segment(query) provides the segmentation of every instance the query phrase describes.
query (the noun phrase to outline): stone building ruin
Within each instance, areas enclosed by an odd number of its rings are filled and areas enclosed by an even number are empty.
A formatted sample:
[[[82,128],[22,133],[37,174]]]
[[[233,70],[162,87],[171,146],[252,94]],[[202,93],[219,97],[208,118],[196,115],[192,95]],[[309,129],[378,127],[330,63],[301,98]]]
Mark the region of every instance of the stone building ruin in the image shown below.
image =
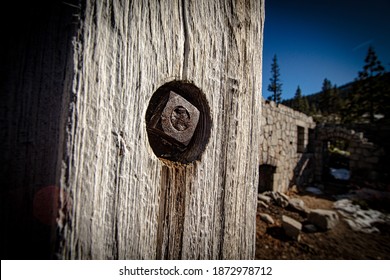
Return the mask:
[[[299,182],[304,178],[308,180],[310,165],[312,164],[313,150],[311,146],[314,130],[316,125],[312,118],[302,113],[281,104],[276,104],[275,102],[263,100],[262,107],[262,128],[260,140],[259,192],[270,190],[282,192],[286,192],[293,182]]]
[[[315,177],[318,182],[324,179],[324,164],[326,164],[326,153],[327,147],[331,141],[340,140],[345,142],[348,158],[348,164],[351,179],[356,180],[363,177],[369,180],[376,180],[378,177],[380,160],[385,154],[384,149],[369,141],[362,132],[356,132],[355,130],[337,126],[332,126],[318,125],[316,129],[315,150]]]
[[[316,182],[323,182],[326,174],[329,144],[339,141],[345,144],[347,165],[350,180],[358,180],[361,174],[366,179],[376,180],[378,176],[379,165],[385,154],[384,149],[366,139],[362,133],[336,125],[317,125],[313,118],[281,104],[277,104],[272,101],[262,100],[262,129],[260,138],[259,192],[270,191],[286,192],[293,185],[301,186]]]

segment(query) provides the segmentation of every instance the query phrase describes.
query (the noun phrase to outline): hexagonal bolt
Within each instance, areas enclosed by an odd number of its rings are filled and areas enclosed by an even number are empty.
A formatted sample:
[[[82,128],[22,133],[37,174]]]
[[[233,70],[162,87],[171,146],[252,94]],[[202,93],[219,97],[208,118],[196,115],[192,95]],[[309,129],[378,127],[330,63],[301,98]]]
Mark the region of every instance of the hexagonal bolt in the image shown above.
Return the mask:
[[[194,134],[197,125],[199,120],[200,113],[198,109],[184,98],[177,94],[172,91],[170,91],[169,99],[162,113],[161,118],[161,122],[162,128],[165,134],[173,138],[184,145],[187,146],[191,140]]]

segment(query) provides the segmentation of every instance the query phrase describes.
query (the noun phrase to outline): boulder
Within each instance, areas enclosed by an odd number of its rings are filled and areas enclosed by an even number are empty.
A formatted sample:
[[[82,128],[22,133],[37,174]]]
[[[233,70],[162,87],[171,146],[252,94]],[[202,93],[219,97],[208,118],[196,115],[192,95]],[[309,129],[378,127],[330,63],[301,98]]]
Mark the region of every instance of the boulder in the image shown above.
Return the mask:
[[[289,197],[285,194],[279,192],[271,191],[267,191],[262,194],[262,195],[270,199],[270,200],[272,199],[277,205],[282,207],[284,208],[288,206],[289,204]],[[261,198],[259,197],[258,197],[259,199]]]
[[[273,198],[273,196],[275,192],[273,191],[266,191],[262,193],[262,195],[272,198]]]
[[[262,201],[268,204],[271,202],[271,197],[261,194],[258,194],[258,200]]]
[[[290,198],[289,201],[289,206],[293,209],[299,212],[301,212],[308,213],[309,211],[306,207],[304,201],[300,199],[296,198]]]
[[[331,229],[336,226],[339,220],[337,212],[330,210],[318,209],[314,209],[316,210],[311,210],[308,216],[308,221],[313,224],[317,227],[323,230],[327,230]]]
[[[289,196],[283,193],[279,192],[277,192],[278,195],[284,199],[284,200],[289,201]]]
[[[277,196],[275,200],[276,204],[284,208],[288,206],[289,205],[289,201],[287,200],[282,196]]]
[[[271,197],[275,202],[277,205],[283,207],[283,208],[288,206],[289,202],[289,200],[288,196],[282,193],[278,192],[267,192],[267,194],[266,195]]]
[[[300,237],[300,233],[302,229],[302,224],[294,219],[284,215],[282,217],[282,226],[286,234],[286,235],[295,240],[299,241]]]
[[[272,224],[270,225],[274,224],[274,221],[272,217],[269,214],[263,213],[258,214],[260,215],[261,220],[262,220],[268,223],[268,224]]]
[[[267,208],[269,207],[268,204],[263,201],[259,200],[258,199],[258,204],[260,207]]]

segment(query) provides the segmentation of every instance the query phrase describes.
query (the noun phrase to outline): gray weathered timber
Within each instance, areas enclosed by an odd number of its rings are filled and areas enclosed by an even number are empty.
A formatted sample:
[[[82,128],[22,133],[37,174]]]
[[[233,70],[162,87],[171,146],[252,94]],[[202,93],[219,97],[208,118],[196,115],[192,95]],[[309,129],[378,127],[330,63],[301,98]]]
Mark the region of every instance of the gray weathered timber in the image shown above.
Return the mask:
[[[95,1],[87,1],[78,36],[75,41],[76,51],[74,58],[75,72],[73,87],[75,97],[71,104],[72,111],[69,118],[61,185],[71,197],[73,207],[61,227],[63,240],[60,254],[64,258],[99,259],[250,259],[254,257],[255,243],[255,225],[259,135],[260,130],[261,66],[262,37],[264,13],[263,1],[183,1]],[[154,155],[148,143],[144,118],[149,99],[155,90],[165,83],[176,79],[190,81],[202,90],[208,99],[212,116],[212,129],[210,139],[202,158],[190,164],[182,165],[163,162]]]
[[[6,64],[5,102],[1,104],[2,137],[1,174],[5,187],[2,191],[2,217],[5,224],[5,235],[2,239],[2,254],[7,258],[116,259],[250,259],[254,257],[261,107],[262,40],[264,16],[264,1],[189,0],[169,1],[88,0],[59,2],[37,16],[33,10],[20,30],[13,34],[18,48],[8,47],[12,54]],[[152,95],[161,86],[174,80],[192,83],[204,93],[210,109],[210,136],[204,152],[195,161],[185,164],[157,158],[149,144],[145,116]],[[49,212],[57,213],[56,198],[58,194],[61,200],[56,221]]]

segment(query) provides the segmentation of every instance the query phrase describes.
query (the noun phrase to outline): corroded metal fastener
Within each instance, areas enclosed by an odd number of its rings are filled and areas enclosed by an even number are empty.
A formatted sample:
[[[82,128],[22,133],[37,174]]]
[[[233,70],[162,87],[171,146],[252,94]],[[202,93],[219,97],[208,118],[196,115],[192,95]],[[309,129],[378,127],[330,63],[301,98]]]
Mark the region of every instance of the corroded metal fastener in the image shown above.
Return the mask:
[[[187,147],[192,138],[199,120],[200,113],[198,109],[184,98],[177,94],[172,91],[170,91],[168,102],[162,112],[161,119],[161,125],[163,130],[165,134],[171,137]]]
[[[146,130],[150,146],[157,157],[166,160],[186,164],[201,159],[200,156],[204,151],[210,137],[212,120],[211,120],[209,104],[205,95],[198,87],[186,81],[179,81],[175,80],[165,84],[156,90],[151,97],[145,116]]]

